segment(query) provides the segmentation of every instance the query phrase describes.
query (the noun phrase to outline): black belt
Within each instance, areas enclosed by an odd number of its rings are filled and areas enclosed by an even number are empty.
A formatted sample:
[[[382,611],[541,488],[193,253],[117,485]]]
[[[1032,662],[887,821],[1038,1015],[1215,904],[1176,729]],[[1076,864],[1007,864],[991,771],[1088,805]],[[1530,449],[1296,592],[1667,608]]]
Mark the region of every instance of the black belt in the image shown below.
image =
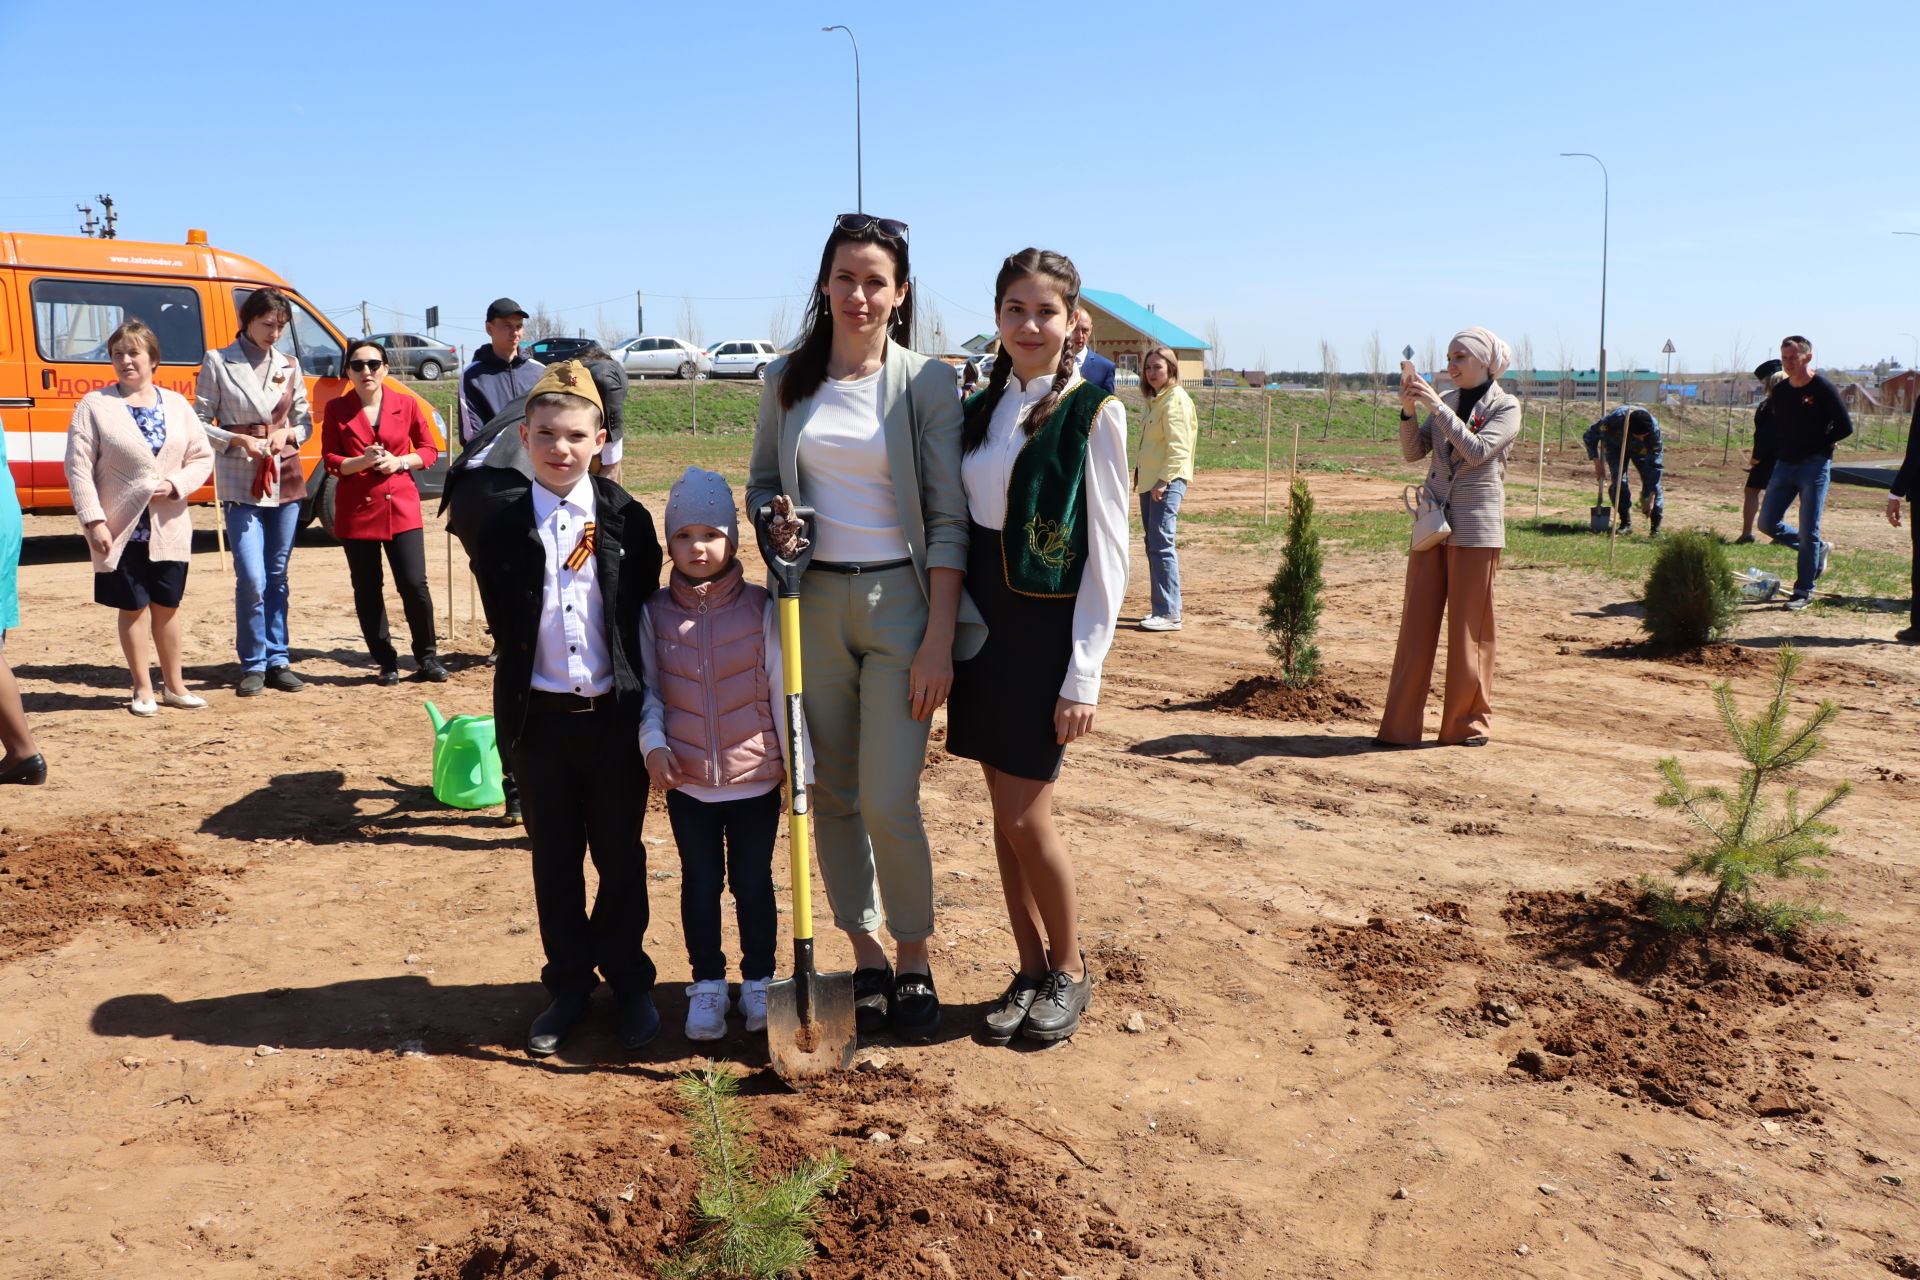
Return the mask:
[[[910,557],[890,561],[859,564],[812,560],[807,567],[845,575],[859,575],[904,567],[914,564]]]
[[[529,690],[527,707],[530,713],[549,714],[579,714],[611,709],[615,703],[612,693],[591,697],[565,692]]]

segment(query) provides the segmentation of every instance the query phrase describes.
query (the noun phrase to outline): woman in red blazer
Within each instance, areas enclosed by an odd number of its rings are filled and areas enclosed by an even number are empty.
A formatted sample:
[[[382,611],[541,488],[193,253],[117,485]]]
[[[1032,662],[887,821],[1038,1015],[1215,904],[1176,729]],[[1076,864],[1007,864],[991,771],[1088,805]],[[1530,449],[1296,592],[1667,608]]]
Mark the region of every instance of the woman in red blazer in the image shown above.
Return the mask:
[[[422,514],[417,487],[407,472],[431,466],[438,455],[424,409],[414,396],[384,394],[387,353],[379,343],[363,339],[350,345],[347,364],[352,390],[329,403],[323,413],[322,440],[324,467],[336,484],[334,530],[346,553],[358,617],[369,651],[379,664],[378,684],[395,685],[399,680],[398,659],[389,633],[380,556],[384,545],[410,631],[418,679],[443,683],[449,675],[437,656],[432,604],[426,576]]]

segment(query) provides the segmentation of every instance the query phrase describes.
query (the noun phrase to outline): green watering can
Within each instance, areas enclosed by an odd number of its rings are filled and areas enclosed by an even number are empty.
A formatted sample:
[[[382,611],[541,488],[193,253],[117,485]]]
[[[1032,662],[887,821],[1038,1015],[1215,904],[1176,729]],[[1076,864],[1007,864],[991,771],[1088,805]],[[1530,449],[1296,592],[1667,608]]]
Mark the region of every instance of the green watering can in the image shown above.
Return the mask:
[[[504,803],[501,763],[496,743],[494,718],[490,715],[460,715],[444,718],[432,702],[424,703],[435,732],[433,756],[433,793],[442,804],[465,809],[486,808]]]

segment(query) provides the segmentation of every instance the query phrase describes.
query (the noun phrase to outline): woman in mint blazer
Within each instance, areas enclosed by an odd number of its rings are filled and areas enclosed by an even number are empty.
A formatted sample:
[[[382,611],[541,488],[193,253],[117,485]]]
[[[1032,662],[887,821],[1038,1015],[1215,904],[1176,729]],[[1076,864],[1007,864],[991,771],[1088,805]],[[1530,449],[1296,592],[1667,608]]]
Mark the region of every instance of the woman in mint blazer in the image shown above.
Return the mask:
[[[953,659],[977,652],[985,631],[962,589],[968,546],[968,506],[960,478],[961,411],[953,368],[901,345],[912,329],[906,225],[849,213],[837,219],[824,247],[803,340],[767,370],[747,484],[750,514],[782,494],[813,510],[812,556],[800,597],[805,713],[817,763],[811,790],[816,847],[834,919],[854,947],[857,1014],[862,1030],[890,1029],[907,1040],[929,1040],[939,1025],[939,1005],[927,956],[934,923],[931,857],[918,800],[931,716],[951,687]],[[897,947],[893,964],[876,934],[883,920]]]

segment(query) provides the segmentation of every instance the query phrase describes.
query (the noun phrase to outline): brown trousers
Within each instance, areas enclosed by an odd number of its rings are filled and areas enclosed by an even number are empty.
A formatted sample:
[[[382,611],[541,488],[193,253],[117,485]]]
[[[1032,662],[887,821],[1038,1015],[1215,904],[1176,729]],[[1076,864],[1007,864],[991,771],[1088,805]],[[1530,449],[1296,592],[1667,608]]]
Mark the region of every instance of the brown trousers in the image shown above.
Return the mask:
[[[1489,696],[1495,660],[1494,578],[1501,555],[1500,548],[1469,548],[1445,544],[1409,556],[1402,618],[1393,668],[1378,737],[1387,742],[1413,745],[1422,739],[1425,705],[1430,685],[1443,612],[1446,616],[1448,649],[1444,703],[1439,733],[1441,744],[1453,744],[1488,733],[1491,719]]]

